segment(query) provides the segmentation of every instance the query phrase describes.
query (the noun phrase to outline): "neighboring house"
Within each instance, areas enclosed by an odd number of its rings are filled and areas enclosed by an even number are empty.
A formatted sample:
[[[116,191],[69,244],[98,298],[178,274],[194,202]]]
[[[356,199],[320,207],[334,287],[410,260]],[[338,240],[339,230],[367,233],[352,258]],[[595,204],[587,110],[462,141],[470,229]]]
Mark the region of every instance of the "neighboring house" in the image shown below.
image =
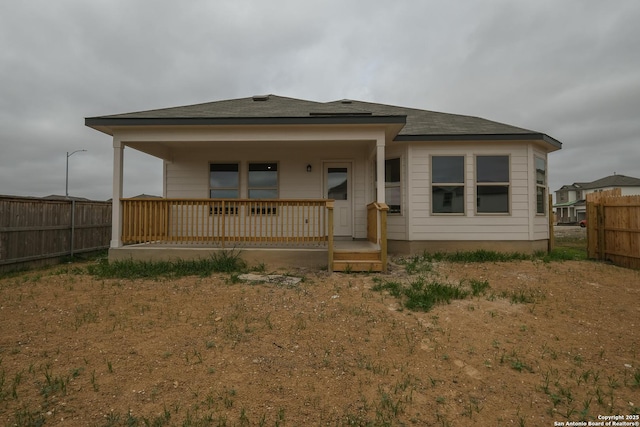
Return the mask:
[[[555,209],[556,221],[558,225],[574,225],[586,218],[586,195],[593,192],[599,192],[619,188],[621,189],[621,195],[636,195],[640,194],[640,179],[623,175],[615,174],[597,180],[592,182],[579,182],[568,185],[563,185],[560,189],[555,191],[556,195],[556,202],[553,207]]]
[[[547,249],[549,236],[548,177],[547,154],[560,149],[562,144],[546,134],[480,118],[350,100],[316,102],[271,95],[266,95],[171,108],[88,118],[84,124],[113,137],[113,235],[109,257],[191,257],[196,249],[243,247],[243,256],[268,263],[323,264],[334,270],[385,270],[387,253],[412,254],[430,251],[485,249],[530,252]],[[124,147],[135,149],[163,160],[163,200],[122,199]]]

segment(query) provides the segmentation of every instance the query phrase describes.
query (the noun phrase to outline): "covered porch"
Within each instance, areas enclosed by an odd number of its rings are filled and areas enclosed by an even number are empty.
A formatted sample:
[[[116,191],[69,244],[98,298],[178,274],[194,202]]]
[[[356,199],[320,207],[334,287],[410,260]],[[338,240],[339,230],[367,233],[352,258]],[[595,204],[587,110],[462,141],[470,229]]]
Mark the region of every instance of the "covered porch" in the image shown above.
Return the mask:
[[[118,240],[123,244],[110,250],[110,259],[150,259],[203,258],[216,251],[225,250],[239,250],[244,259],[251,263],[264,263],[287,267],[300,266],[312,267],[327,266],[329,271],[386,271],[387,263],[386,223],[388,207],[383,203],[370,203],[367,207],[367,235],[365,240],[334,236],[334,200],[328,199],[190,199],[124,198],[120,200],[121,210],[121,233]]]
[[[406,115],[373,112],[353,107],[349,100],[330,105],[269,95],[188,106],[85,119],[87,125],[113,137],[113,219],[110,258],[141,253],[153,247],[155,251],[147,255],[152,258],[171,249],[175,257],[188,257],[195,250],[213,250],[242,249],[243,253],[281,253],[293,260],[302,258],[305,253],[324,253],[326,266],[333,271],[386,271],[386,243],[385,164],[386,146],[406,124]],[[123,197],[124,148],[129,148],[163,160],[163,195],[157,199],[132,199]],[[353,242],[359,247],[341,248],[337,241]]]

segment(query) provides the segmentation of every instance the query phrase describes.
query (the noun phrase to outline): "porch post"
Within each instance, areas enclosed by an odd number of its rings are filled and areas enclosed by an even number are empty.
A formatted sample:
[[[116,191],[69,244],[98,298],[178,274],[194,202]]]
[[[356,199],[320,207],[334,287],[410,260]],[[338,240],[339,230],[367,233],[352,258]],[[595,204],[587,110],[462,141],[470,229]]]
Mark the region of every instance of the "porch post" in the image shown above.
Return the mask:
[[[123,155],[124,145],[121,141],[114,137],[113,142],[114,154],[113,161],[112,216],[112,236],[110,246],[112,248],[118,248],[123,246],[121,238],[122,232],[122,219],[121,200],[123,192]]]
[[[376,149],[377,185],[377,204],[383,206],[383,210],[379,209],[376,209],[377,219],[377,241],[380,246],[382,266],[383,273],[387,271],[387,233],[386,220],[388,207],[386,206],[385,193],[385,142],[384,135],[376,140]]]
[[[385,143],[384,138],[379,138],[376,143],[376,147],[377,189],[376,200],[378,204],[385,204]],[[378,209],[377,228],[377,241],[380,243],[382,236],[380,212]]]
[[[334,226],[334,201],[332,200],[326,202],[327,216],[328,216],[327,221],[328,221],[327,228],[327,234],[328,256],[328,269],[329,273],[333,273],[334,249],[334,238],[333,234]]]
[[[385,143],[384,139],[378,139],[376,145],[376,156],[377,188],[376,201],[379,203],[385,203]]]

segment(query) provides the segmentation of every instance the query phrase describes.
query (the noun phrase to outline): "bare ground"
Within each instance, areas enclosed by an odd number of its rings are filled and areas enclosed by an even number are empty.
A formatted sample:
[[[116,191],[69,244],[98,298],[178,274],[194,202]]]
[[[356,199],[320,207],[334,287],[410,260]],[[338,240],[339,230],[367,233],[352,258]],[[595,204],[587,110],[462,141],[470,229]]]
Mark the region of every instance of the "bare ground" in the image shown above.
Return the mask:
[[[287,425],[336,425],[549,426],[570,420],[598,420],[598,416],[638,414],[640,403],[640,272],[588,261],[524,262],[465,264],[439,263],[426,276],[453,283],[470,278],[489,281],[487,294],[442,305],[426,313],[403,310],[397,299],[385,293],[371,290],[376,280],[414,281],[397,265],[386,275],[352,275],[310,271],[289,271],[305,278],[296,286],[239,283],[228,275],[150,280],[103,280],[87,275],[83,264],[60,266],[0,279],[0,425],[92,426],[141,425]]]

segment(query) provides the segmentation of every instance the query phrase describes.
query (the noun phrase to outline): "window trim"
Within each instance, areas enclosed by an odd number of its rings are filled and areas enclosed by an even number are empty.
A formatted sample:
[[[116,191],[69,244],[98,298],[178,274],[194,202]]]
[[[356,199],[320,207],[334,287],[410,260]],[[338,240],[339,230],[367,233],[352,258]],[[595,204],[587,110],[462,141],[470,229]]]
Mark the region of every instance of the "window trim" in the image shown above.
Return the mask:
[[[467,211],[466,202],[466,191],[467,187],[466,182],[466,161],[467,157],[466,154],[434,154],[430,155],[429,162],[430,171],[429,175],[430,183],[430,194],[431,198],[430,203],[430,214],[434,216],[466,216]],[[448,187],[455,188],[462,187],[463,191],[462,198],[463,196],[462,205],[462,212],[434,212],[433,193],[434,187]],[[462,177],[463,181],[454,183],[450,182],[443,183],[434,181],[434,176],[433,159],[439,157],[462,157]]]
[[[489,154],[474,154],[474,173],[475,211],[475,215],[482,216],[512,216],[512,170],[511,153],[504,154],[493,153]],[[508,169],[507,169],[509,181],[500,182],[486,181],[478,181],[478,157],[506,157],[508,161]],[[507,212],[478,212],[478,187],[493,187],[507,187]]]

